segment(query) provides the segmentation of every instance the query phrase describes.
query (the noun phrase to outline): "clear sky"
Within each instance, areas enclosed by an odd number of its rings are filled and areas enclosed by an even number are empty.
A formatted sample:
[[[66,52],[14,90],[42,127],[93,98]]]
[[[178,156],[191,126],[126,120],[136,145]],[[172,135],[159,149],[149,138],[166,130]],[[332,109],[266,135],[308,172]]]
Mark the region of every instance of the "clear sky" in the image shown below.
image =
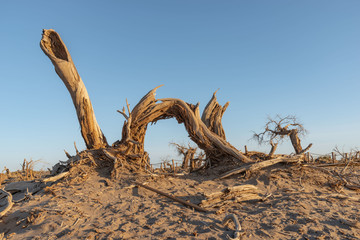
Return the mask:
[[[303,145],[313,142],[312,153],[329,153],[336,145],[347,151],[360,145],[360,13],[360,0],[335,1],[331,0],[303,1],[280,0],[246,1],[179,0],[85,1],[0,1],[0,113],[0,171],[6,166],[12,170],[18,169],[24,158],[43,161],[39,167],[48,167],[65,158],[63,149],[74,154],[73,141],[81,149],[85,148],[70,96],[48,58],[44,55],[39,46],[42,29],[55,29],[62,37],[88,90],[99,124],[110,144],[120,138],[124,119],[116,110],[123,108],[126,97],[132,107],[151,89],[161,84],[166,85],[156,91],[159,98],[171,97],[180,98],[190,103],[200,102],[201,111],[215,90],[220,89],[217,94],[220,105],[230,100],[230,105],[224,115],[223,122],[228,141],[241,150],[245,144],[251,150],[269,151],[269,146],[261,147],[249,140],[252,136],[252,131],[261,131],[268,116],[295,114],[310,132],[303,140]],[[174,156],[175,150],[168,146],[168,142],[188,143],[186,130],[174,120],[164,120],[149,128],[145,144],[153,163]],[[289,153],[293,150],[288,142],[279,147],[279,152]]]

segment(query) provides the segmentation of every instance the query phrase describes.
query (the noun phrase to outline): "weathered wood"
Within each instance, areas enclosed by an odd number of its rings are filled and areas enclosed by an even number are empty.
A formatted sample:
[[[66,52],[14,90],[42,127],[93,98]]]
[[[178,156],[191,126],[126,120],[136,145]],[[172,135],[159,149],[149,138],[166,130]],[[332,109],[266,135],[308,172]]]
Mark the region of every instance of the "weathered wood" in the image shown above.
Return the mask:
[[[278,144],[279,143],[274,143],[272,142],[274,141],[270,140],[271,149],[268,155],[268,158],[272,158],[277,148]]]
[[[278,163],[287,163],[298,162],[301,158],[301,156],[296,156],[294,157],[282,157],[268,160],[260,162],[249,164],[232,170],[223,174],[219,177],[216,179],[223,179],[239,173],[249,172],[261,169],[274,165]]]
[[[228,187],[219,192],[216,192],[208,194],[204,193],[206,199],[202,201],[200,205],[203,207],[219,207],[228,204],[239,202],[254,200],[258,200],[262,199],[259,195],[259,191],[257,187],[256,186],[247,184],[248,185],[242,185],[230,187]]]
[[[161,195],[171,199],[184,205],[195,209],[201,212],[207,212],[207,210],[194,204],[183,200],[168,194],[164,192],[153,188],[143,184],[136,182],[133,183],[135,184],[142,187],[154,192],[155,192]]]
[[[5,199],[6,203],[4,205],[3,209],[0,209],[0,218],[4,216],[12,207],[13,205],[13,201],[12,194],[7,191],[3,189],[0,189],[0,192],[6,195],[6,201]]]
[[[46,183],[49,182],[55,182],[67,176],[68,174],[69,176],[69,172],[65,172],[58,174],[58,175],[42,179],[42,182]]]
[[[226,140],[225,132],[222,125],[222,119],[223,115],[229,104],[229,102],[228,102],[223,106],[220,105],[217,101],[216,96],[216,92],[218,91],[215,91],[211,99],[205,108],[201,118],[202,122],[213,132],[225,140]]]
[[[211,158],[213,162],[221,162],[222,159],[227,158],[232,158],[242,162],[248,162],[252,161],[249,159],[224,139],[209,129],[201,119],[200,117],[198,105],[195,106],[187,103],[179,99],[171,98],[159,99],[155,99],[156,90],[159,86],[152,90],[142,98],[129,115],[129,119],[131,116],[132,122],[126,121],[123,128],[123,136],[121,141],[116,145],[120,147],[127,144],[127,139],[132,139],[140,144],[138,144],[131,146],[131,152],[140,154],[144,153],[144,141],[147,127],[149,123],[154,123],[163,119],[176,118],[179,123],[183,123],[190,137],[206,154],[207,158]]]
[[[46,30],[44,28],[40,45],[40,46],[43,51],[49,58],[53,64],[56,72],[67,88],[72,98],[74,106],[75,106],[79,123],[81,128],[81,133],[88,149],[98,149],[107,146],[107,142],[96,120],[92,105],[88,93],[82,80],[73,62],[69,52],[66,46],[63,42],[58,33],[51,29]]]
[[[223,221],[224,226],[227,226],[230,221],[232,221],[234,223],[235,227],[234,238],[231,238],[231,237],[227,235],[227,239],[232,240],[239,240],[240,238],[240,236],[241,226],[239,221],[235,214],[230,214],[226,216]]]

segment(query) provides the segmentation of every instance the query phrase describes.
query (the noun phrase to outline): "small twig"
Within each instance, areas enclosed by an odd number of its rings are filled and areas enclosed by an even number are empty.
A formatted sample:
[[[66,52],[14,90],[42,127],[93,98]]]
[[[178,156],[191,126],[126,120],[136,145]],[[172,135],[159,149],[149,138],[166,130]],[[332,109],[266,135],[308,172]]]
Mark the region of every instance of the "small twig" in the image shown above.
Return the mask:
[[[344,167],[340,173],[341,174],[345,173],[345,171],[351,162],[352,160],[352,158],[350,157],[348,162],[346,166]]]
[[[236,225],[235,226],[234,238],[232,238],[228,235],[227,234],[227,239],[232,240],[239,240],[240,238],[241,225],[240,224],[238,219],[235,214],[230,214],[226,216],[223,221],[224,226],[227,226],[230,221],[234,221],[232,222]]]
[[[74,143],[74,147],[76,151],[77,156],[79,153],[78,149],[77,148],[75,140]]]
[[[123,115],[126,120],[130,119],[129,118],[125,112],[125,108],[124,107],[122,111],[118,110],[116,111]]]
[[[16,201],[12,201],[15,203],[18,203],[32,198],[32,194],[30,193],[29,192],[27,187],[26,192],[24,198],[21,199]]]
[[[73,157],[64,149],[64,151],[66,155],[69,159]]]

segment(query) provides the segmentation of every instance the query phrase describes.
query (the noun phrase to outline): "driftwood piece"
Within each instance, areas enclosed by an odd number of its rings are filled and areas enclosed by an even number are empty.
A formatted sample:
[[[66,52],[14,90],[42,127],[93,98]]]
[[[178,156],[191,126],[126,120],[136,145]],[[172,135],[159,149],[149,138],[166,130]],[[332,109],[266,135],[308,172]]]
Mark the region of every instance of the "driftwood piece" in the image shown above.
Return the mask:
[[[239,221],[235,214],[230,214],[226,216],[223,221],[224,226],[227,226],[230,221],[234,221],[233,222],[235,226],[234,238],[232,238],[228,235],[227,234],[227,239],[232,240],[239,240],[240,238],[240,236],[241,226]]]
[[[46,30],[44,28],[40,45],[40,46],[43,51],[49,58],[53,64],[56,72],[65,84],[72,98],[77,114],[81,129],[81,133],[88,149],[98,149],[107,146],[107,142],[96,120],[92,105],[88,93],[82,80],[73,62],[69,52],[66,46],[60,37],[58,33],[51,29]]]
[[[360,229],[360,222],[357,220],[351,220],[351,221],[344,219],[340,219],[340,222],[351,227],[357,228]]]
[[[207,210],[194,204],[184,200],[178,198],[168,194],[164,192],[153,188],[143,184],[136,182],[133,183],[135,184],[142,187],[166,197],[182,204],[188,207],[192,208],[201,212],[207,212]]]
[[[204,194],[206,198],[206,199],[202,201],[200,205],[203,207],[220,207],[224,205],[233,203],[238,202],[248,201],[255,200],[261,200],[262,198],[263,197],[259,196],[259,191],[257,187],[253,185],[241,185],[230,187],[228,187],[219,192],[216,192],[208,194]]]
[[[303,157],[301,156],[296,156],[292,157],[282,157],[268,160],[260,162],[249,164],[232,170],[223,174],[219,177],[216,179],[223,179],[231,176],[237,174],[241,173],[254,171],[268,167],[274,165],[278,163],[290,163],[299,162],[299,160]]]
[[[2,217],[12,208],[13,204],[13,199],[11,193],[10,193],[3,189],[0,189],[0,191],[1,193],[6,195],[6,202],[4,206],[3,205],[2,210],[0,207],[0,218]]]
[[[69,172],[63,172],[59,174],[58,175],[42,179],[42,182],[46,183],[49,182],[55,182],[63,178],[68,175],[69,175]]]

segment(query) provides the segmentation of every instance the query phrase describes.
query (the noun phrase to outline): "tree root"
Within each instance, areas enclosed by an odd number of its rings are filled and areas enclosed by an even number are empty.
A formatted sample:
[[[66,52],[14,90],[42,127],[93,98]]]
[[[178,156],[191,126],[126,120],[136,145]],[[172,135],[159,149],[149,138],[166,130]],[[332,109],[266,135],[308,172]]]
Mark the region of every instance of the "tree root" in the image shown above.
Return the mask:
[[[228,235],[227,234],[227,239],[232,240],[240,240],[240,236],[241,226],[238,219],[235,214],[230,214],[226,216],[223,221],[224,226],[227,226],[231,220],[235,225],[235,227],[234,238],[232,238]]]
[[[2,217],[12,208],[13,204],[13,199],[12,194],[8,192],[3,189],[0,189],[0,192],[5,194],[7,196],[6,198],[6,202],[4,207],[1,211],[0,209],[0,218]]]

